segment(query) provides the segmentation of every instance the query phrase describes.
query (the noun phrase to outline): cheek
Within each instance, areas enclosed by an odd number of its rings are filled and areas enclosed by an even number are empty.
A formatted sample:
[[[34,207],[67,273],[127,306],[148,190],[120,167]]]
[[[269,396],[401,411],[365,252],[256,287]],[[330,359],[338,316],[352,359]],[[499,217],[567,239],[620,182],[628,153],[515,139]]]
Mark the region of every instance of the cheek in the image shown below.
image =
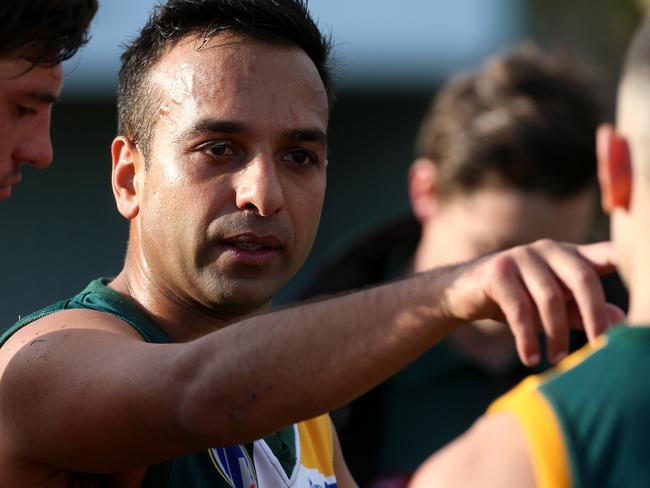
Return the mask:
[[[4,102],[0,108],[0,131],[2,131],[3,137],[3,145],[7,139],[6,134],[10,128],[10,114],[9,109]]]
[[[296,235],[296,240],[311,244],[315,238],[316,233],[319,225],[324,200],[325,186],[325,182],[324,178],[315,178],[307,184],[301,185],[296,185],[289,195],[287,195],[287,204],[289,205]]]
[[[478,217],[468,215],[447,225],[440,225],[435,231],[442,233],[444,246],[443,251],[446,264],[458,263],[476,258],[482,255],[493,251],[492,247],[496,247],[489,242],[482,238],[485,234],[482,217]],[[489,231],[488,236],[493,235]]]

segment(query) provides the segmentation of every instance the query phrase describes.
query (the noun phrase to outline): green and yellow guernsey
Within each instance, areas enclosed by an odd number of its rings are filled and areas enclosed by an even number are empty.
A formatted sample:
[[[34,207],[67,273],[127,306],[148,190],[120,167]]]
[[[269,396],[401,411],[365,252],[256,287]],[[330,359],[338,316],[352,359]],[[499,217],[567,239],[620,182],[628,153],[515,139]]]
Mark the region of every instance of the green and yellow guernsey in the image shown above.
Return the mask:
[[[264,487],[329,488],[336,487],[333,459],[333,449],[331,423],[328,414],[284,428],[272,435],[249,444],[241,445],[216,447],[178,458],[167,460],[156,465],[149,467],[143,487],[148,488],[251,488]],[[131,326],[149,343],[172,343],[171,339],[139,308],[123,296],[107,286],[109,279],[100,279],[92,282],[80,293],[72,298],[58,302],[22,319],[0,336],[0,347],[19,329],[40,318],[60,310],[85,308],[115,315]]]
[[[599,339],[595,346],[587,346],[568,357],[548,373],[529,377],[491,405],[488,415],[505,411],[514,415],[523,428],[538,488],[589,487],[650,487],[650,384],[647,376],[650,372],[650,327],[617,326]]]

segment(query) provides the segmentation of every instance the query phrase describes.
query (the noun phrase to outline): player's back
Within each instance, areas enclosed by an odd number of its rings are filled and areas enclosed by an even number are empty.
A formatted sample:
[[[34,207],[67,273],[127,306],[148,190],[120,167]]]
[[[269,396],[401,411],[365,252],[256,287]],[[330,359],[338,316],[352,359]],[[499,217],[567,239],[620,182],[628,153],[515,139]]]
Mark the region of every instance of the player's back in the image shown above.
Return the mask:
[[[515,414],[525,431],[537,481],[546,480],[549,486],[593,487],[650,486],[650,466],[647,456],[650,451],[650,390],[646,383],[646,372],[650,371],[650,327],[636,327],[618,326],[602,338],[600,346],[594,348],[587,346],[562,362],[559,367],[544,375],[530,377],[491,406],[491,412],[507,410]]]

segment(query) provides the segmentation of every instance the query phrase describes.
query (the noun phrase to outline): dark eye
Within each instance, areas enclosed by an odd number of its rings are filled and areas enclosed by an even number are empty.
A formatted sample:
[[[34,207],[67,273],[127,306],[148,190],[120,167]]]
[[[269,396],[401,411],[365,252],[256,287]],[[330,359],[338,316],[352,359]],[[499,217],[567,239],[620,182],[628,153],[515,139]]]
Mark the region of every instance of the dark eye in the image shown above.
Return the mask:
[[[317,163],[317,159],[311,152],[301,149],[296,149],[287,153],[286,157],[290,162],[295,163],[299,165],[306,165],[313,164]]]
[[[231,144],[227,141],[215,141],[217,142],[212,142],[204,146],[205,150],[209,152],[211,155],[218,156],[231,156],[236,154],[236,152]]]
[[[17,104],[16,106],[16,110],[19,117],[23,117],[28,115],[32,115],[36,114],[36,110],[30,107],[21,104]]]

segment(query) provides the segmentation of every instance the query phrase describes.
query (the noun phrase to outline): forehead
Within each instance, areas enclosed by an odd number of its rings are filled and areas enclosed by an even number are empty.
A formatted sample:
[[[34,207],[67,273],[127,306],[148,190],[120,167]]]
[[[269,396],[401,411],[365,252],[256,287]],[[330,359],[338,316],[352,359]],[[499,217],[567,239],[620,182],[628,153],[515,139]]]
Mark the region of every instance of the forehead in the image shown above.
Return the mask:
[[[291,129],[297,126],[315,126],[325,131],[328,117],[328,104],[324,87],[316,68],[305,52],[296,47],[277,46],[230,35],[221,35],[204,43],[201,39],[189,37],[176,44],[154,67],[150,75],[152,83],[160,92],[159,121],[166,119],[176,125],[182,125],[198,118],[218,118],[244,123],[252,127],[282,130]]]
[[[60,65],[50,66],[32,66],[31,62],[24,59],[15,57],[16,58],[6,58],[0,59],[0,89],[3,94],[27,94],[44,95],[38,98],[48,98],[57,97],[61,89],[63,77]]]
[[[489,242],[494,242],[494,248],[485,250],[490,252],[502,247],[515,245],[543,238],[550,238],[562,241],[579,242],[586,238],[591,226],[596,206],[594,191],[586,190],[567,199],[555,200],[539,194],[524,193],[515,189],[488,187],[477,191],[467,196],[459,198],[454,205],[455,219],[459,225],[465,225],[473,237],[489,246]]]

